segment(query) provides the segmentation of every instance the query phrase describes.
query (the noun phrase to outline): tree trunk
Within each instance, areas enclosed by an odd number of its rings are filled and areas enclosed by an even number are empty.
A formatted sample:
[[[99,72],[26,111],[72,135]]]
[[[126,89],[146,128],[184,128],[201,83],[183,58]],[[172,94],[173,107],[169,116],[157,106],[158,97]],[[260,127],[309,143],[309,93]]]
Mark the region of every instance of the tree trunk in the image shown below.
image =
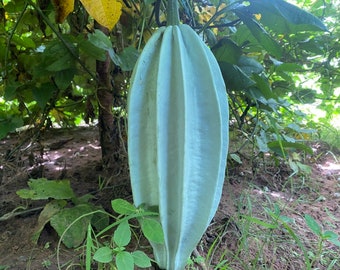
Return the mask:
[[[110,170],[119,168],[121,146],[120,139],[120,134],[118,126],[120,119],[115,116],[112,109],[114,105],[117,101],[119,92],[114,88],[113,81],[111,74],[111,70],[114,68],[112,62],[107,54],[105,61],[96,61],[96,70],[98,78],[97,96],[99,107],[99,113],[98,120],[100,139],[100,143],[102,151],[102,160],[104,168]],[[95,28],[101,30],[104,34],[109,35],[109,30],[95,21]]]

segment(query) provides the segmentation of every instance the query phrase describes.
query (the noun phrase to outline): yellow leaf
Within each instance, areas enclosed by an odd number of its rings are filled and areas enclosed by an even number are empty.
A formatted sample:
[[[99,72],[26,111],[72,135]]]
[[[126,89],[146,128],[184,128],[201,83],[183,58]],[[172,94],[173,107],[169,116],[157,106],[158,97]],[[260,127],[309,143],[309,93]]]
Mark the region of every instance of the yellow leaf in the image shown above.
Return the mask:
[[[111,30],[115,25],[118,21],[122,12],[122,6],[121,2],[114,0],[80,0],[83,5],[89,14],[100,24],[106,27]]]
[[[256,20],[260,21],[262,16],[259,12],[258,14],[254,14],[254,16],[256,19]]]
[[[56,15],[55,17],[56,23],[62,23],[66,18],[74,9],[74,0],[54,0],[52,1],[55,9]]]

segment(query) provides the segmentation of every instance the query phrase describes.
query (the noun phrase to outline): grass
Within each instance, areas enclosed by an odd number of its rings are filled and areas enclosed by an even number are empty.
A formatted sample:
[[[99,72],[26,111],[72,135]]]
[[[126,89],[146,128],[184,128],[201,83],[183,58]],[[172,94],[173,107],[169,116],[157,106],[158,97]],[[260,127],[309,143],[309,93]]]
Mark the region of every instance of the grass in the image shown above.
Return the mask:
[[[230,201],[234,203],[235,212],[230,216],[225,224],[209,229],[217,232],[217,237],[208,250],[206,257],[206,263],[209,269],[253,270],[258,269],[340,269],[340,245],[333,244],[325,235],[326,231],[337,229],[336,222],[339,218],[335,211],[331,213],[327,207],[314,210],[318,203],[328,203],[317,201],[318,194],[301,193],[300,195],[293,195],[289,193],[271,192],[266,188],[261,189],[251,184],[239,194],[235,194],[235,190],[230,190]],[[307,180],[301,177],[293,179],[301,191],[301,186],[306,185],[305,190],[315,190],[315,179]],[[318,216],[320,212],[325,212],[325,217]],[[312,214],[316,215],[318,222],[313,218]],[[312,213],[306,216],[305,213]],[[286,196],[287,194],[293,197]]]
[[[334,127],[330,125],[323,125],[321,128],[320,132],[319,130],[319,135],[321,140],[326,142],[327,143],[331,146],[331,151],[333,147],[334,148],[340,149],[340,129],[336,127]]]

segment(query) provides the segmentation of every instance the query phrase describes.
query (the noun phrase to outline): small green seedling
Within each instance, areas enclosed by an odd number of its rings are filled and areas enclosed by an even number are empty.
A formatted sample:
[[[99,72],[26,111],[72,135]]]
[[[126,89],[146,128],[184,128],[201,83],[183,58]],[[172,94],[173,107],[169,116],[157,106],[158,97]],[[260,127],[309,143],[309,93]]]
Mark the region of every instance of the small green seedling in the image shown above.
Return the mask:
[[[162,244],[164,240],[164,237],[161,225],[157,219],[158,213],[146,210],[141,207],[137,208],[130,203],[122,199],[116,199],[111,202],[112,209],[119,214],[115,222],[111,224],[98,233],[93,236],[92,230],[89,224],[86,243],[86,270],[94,269],[91,266],[91,254],[94,249],[93,260],[100,264],[105,264],[111,267],[109,269],[128,270],[132,270],[136,267],[141,268],[146,268],[151,266],[151,259],[143,251],[139,250],[130,251],[128,246],[132,239],[132,231],[133,227],[128,221],[132,219],[137,219],[141,225],[141,229],[145,237],[152,243]],[[97,246],[93,243],[98,243],[97,239],[114,227],[116,227],[109,242]]]
[[[304,218],[306,223],[313,233],[319,237],[321,241],[325,241],[326,240],[330,242],[339,247],[340,247],[339,235],[338,235],[334,232],[329,230],[323,231],[321,227],[311,215],[306,214]]]
[[[339,247],[340,247],[339,234],[338,236],[335,232],[328,230],[323,230],[322,228],[313,217],[307,214],[304,217],[305,221],[307,225],[310,229],[318,238],[317,249],[316,254],[314,254],[310,253],[310,257],[312,258],[312,262],[311,265],[312,265],[317,261],[321,259],[323,251],[324,243],[326,241],[328,241]]]

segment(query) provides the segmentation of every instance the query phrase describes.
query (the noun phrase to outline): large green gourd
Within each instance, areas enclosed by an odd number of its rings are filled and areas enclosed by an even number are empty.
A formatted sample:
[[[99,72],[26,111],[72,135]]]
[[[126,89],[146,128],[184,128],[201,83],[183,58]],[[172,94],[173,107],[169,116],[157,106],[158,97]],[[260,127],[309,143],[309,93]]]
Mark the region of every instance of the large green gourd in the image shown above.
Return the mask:
[[[158,206],[164,235],[164,245],[153,244],[155,258],[161,268],[172,270],[184,269],[188,259],[216,212],[221,195],[225,172],[228,143],[228,106],[225,85],[218,64],[210,50],[193,30],[187,24],[165,26],[157,30],[147,43],[136,65],[132,77],[128,103],[128,141],[129,159],[133,196],[135,205]]]

